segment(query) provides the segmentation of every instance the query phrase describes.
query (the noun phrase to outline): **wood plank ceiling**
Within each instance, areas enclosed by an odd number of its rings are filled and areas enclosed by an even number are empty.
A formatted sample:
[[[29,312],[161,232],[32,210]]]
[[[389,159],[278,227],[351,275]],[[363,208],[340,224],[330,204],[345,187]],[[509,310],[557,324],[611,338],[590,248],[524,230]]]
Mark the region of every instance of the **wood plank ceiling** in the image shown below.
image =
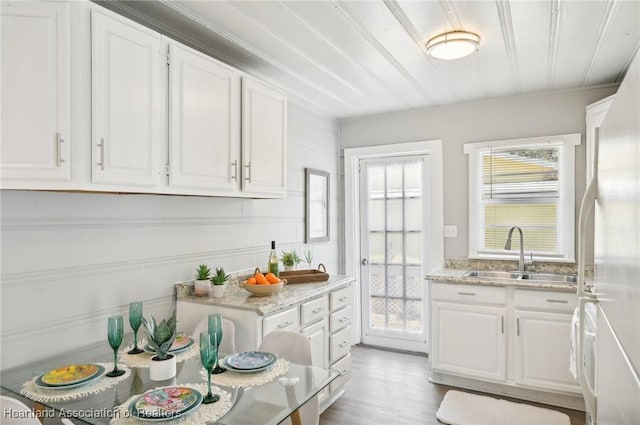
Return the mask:
[[[109,6],[150,25],[170,36],[179,37],[195,47],[235,67],[287,90],[292,100],[330,117],[343,118],[474,101],[536,92],[576,88],[620,82],[633,56],[640,47],[640,0],[601,0],[467,1],[447,0],[321,1],[107,1]],[[479,51],[471,56],[453,61],[434,60],[426,54],[424,44],[430,37],[456,28],[479,33],[481,40]]]

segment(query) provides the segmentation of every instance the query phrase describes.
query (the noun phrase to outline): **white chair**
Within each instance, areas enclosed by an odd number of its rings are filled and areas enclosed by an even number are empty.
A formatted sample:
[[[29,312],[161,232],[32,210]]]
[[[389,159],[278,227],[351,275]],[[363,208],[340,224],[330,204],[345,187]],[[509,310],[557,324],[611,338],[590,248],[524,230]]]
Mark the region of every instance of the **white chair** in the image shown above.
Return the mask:
[[[281,330],[276,330],[267,334],[260,344],[259,351],[265,351],[277,354],[278,356],[295,363],[306,365],[312,365],[312,357],[311,344],[308,336],[296,332]],[[303,405],[299,410],[303,425],[319,425],[319,412],[318,397],[316,396]],[[280,423],[290,425],[291,423],[290,418]]]
[[[219,348],[219,352],[225,354],[230,354],[235,353],[235,325],[231,320],[223,317],[223,336]],[[208,318],[204,317],[195,327],[191,336],[198,342],[200,333],[208,330]]]
[[[4,425],[42,425],[40,421],[29,407],[20,401],[11,397],[0,395],[0,414],[2,415],[2,419],[0,422]],[[62,424],[69,425],[74,425],[73,422],[65,418],[60,418]]]

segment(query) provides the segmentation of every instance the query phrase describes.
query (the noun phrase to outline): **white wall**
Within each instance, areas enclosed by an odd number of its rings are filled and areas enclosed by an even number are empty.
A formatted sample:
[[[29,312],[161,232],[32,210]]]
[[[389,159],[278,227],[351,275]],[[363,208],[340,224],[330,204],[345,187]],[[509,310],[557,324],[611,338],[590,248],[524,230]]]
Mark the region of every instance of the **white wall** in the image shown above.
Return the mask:
[[[106,344],[106,316],[117,313],[126,315],[129,301],[143,300],[146,317],[150,314],[166,316],[174,306],[173,283],[191,278],[201,262],[230,271],[266,265],[271,240],[277,240],[278,251],[304,247],[304,168],[310,167],[328,171],[331,176],[331,237],[329,242],[309,245],[315,252],[314,262],[323,262],[331,274],[339,271],[338,126],[336,122],[316,115],[290,104],[289,114],[288,177],[288,196],[281,200],[263,200],[175,196],[1,191],[1,365],[4,369],[95,342]]]
[[[576,148],[576,227],[579,208],[585,188],[585,106],[616,92],[617,85],[577,90],[546,93],[455,105],[431,109],[424,109],[343,120],[340,125],[341,148],[352,148],[423,140],[442,139],[444,151],[444,224],[458,226],[458,238],[445,238],[444,254],[446,259],[467,259],[468,252],[468,157],[462,152],[464,143],[572,133],[582,133],[582,144]],[[592,255],[586,262],[593,264]],[[592,249],[587,246],[587,252],[592,254]]]

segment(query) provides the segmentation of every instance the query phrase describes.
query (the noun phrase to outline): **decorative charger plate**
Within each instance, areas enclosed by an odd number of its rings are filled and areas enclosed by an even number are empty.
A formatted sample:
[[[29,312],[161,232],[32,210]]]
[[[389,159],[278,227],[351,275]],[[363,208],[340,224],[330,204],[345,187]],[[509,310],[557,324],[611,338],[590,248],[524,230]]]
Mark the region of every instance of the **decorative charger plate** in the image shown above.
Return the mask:
[[[253,369],[238,369],[234,368],[228,364],[226,360],[228,356],[226,356],[226,357],[220,360],[220,365],[224,368],[230,371],[238,373],[256,373],[264,371],[270,369],[273,365],[274,364],[269,364],[265,366]]]
[[[273,354],[268,352],[254,351],[245,351],[247,352],[236,353],[225,358],[225,363],[234,369],[245,370],[253,370],[266,367],[272,365],[278,358]]]
[[[186,350],[191,347],[195,343],[194,339],[187,335],[177,335],[173,343],[167,352],[171,354],[176,354]],[[144,346],[144,350],[151,353],[155,353],[155,350],[148,344]]]
[[[133,400],[129,406],[129,412],[135,417],[141,420],[154,421],[161,421],[170,420],[189,413],[196,409],[202,403],[203,397],[201,393],[191,388],[185,387],[167,387],[148,391]]]
[[[88,384],[99,377],[105,372],[105,368],[101,365],[88,363],[90,364],[72,364],[59,368],[48,371],[36,379],[35,384],[40,387],[50,389],[69,389]]]

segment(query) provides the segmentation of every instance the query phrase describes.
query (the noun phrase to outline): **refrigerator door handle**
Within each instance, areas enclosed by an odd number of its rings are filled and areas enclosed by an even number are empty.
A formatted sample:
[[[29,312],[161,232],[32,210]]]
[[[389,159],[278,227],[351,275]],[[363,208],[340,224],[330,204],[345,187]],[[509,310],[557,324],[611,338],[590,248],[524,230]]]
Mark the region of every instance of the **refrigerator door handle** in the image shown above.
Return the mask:
[[[585,245],[587,221],[591,214],[594,208],[595,202],[597,198],[597,171],[599,132],[599,128],[596,128],[594,142],[594,157],[593,177],[587,188],[583,197],[579,213],[578,234],[578,259],[577,292],[578,297],[584,297],[595,298],[595,295],[585,290],[584,274],[586,249]]]
[[[597,300],[590,297],[579,297],[579,324],[580,328],[578,342],[577,374],[585,402],[585,406],[587,411],[590,415],[595,425],[596,411],[596,395],[594,391],[590,386],[587,381],[585,373],[585,343],[587,335],[586,326],[586,316],[585,307],[587,303],[592,303],[597,304]]]

